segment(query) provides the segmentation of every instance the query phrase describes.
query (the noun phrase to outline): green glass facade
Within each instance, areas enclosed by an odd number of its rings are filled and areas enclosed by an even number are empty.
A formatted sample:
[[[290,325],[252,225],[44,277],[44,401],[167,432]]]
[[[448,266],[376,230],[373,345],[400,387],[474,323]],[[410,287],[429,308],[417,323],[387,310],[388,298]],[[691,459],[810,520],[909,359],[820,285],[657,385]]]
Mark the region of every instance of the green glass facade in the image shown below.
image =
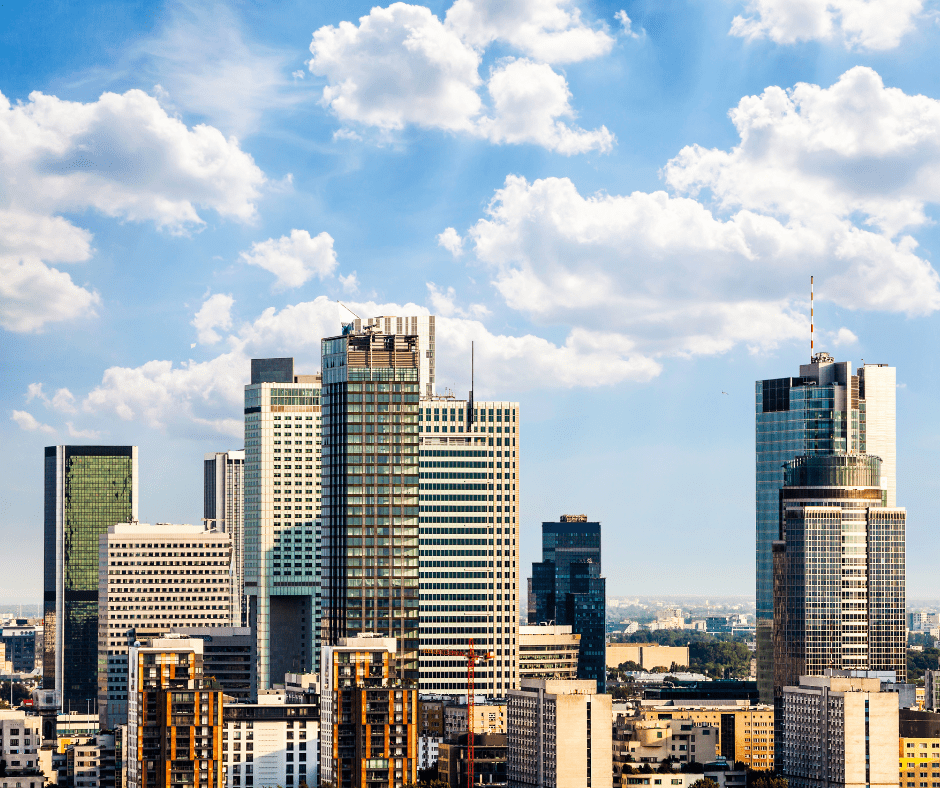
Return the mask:
[[[95,703],[97,695],[98,643],[99,538],[110,526],[136,518],[137,473],[137,448],[129,446],[52,446],[45,449],[44,550],[44,636],[43,678],[44,688],[59,690],[63,709],[82,710]]]

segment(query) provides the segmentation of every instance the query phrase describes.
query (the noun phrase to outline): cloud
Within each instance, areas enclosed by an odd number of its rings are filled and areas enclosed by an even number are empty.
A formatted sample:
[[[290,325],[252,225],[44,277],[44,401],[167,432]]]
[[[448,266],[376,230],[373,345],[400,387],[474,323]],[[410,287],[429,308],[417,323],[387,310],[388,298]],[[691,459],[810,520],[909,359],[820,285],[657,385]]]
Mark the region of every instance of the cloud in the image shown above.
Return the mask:
[[[43,383],[33,383],[28,386],[26,399],[27,403],[37,399],[43,403],[47,408],[51,408],[58,411],[68,413],[73,413],[77,412],[75,405],[75,396],[66,388],[59,388],[51,399],[43,392]]]
[[[842,327],[836,333],[831,341],[834,347],[840,347],[857,343],[858,339],[857,335],[846,327]]]
[[[431,313],[447,317],[456,316],[467,318],[483,318],[490,314],[490,310],[483,304],[472,304],[465,308],[457,306],[455,288],[449,286],[444,290],[440,289],[432,282],[426,284],[428,291],[428,297],[431,307]]]
[[[580,11],[571,0],[520,0],[508,3],[501,0],[456,0],[447,12],[445,19],[446,27],[456,32],[463,41],[473,47],[481,50],[496,41],[504,42],[531,58],[548,63],[570,63],[598,57],[608,53],[613,45],[613,40],[606,30],[592,28],[582,21]]]
[[[723,352],[741,342],[754,349],[772,347],[808,333],[803,294],[810,273],[817,274],[817,294],[845,307],[923,313],[940,308],[938,276],[907,241],[896,243],[837,218],[819,216],[812,225],[742,210],[725,220],[691,197],[673,197],[664,192],[582,196],[568,178],[550,178],[534,181],[511,175],[497,192],[484,217],[469,230],[477,258],[494,272],[494,283],[508,305],[539,322],[592,327],[602,319],[633,342],[642,353],[690,355]]]
[[[442,23],[427,7],[396,3],[386,8],[374,8],[355,25],[349,22],[323,27],[314,33],[308,65],[311,72],[327,80],[320,102],[343,121],[374,127],[384,134],[411,126],[470,134],[498,144],[535,144],[566,154],[609,150],[614,138],[605,127],[588,132],[559,120],[574,116],[566,80],[548,65],[523,58],[505,60],[492,70],[486,83],[492,106],[487,110],[478,91],[484,85],[479,73],[482,58],[479,49],[462,39],[463,29],[450,21]],[[467,2],[462,8],[478,11],[489,19],[497,4]],[[546,3],[530,2],[531,8],[561,9],[564,3]]]
[[[463,239],[453,227],[449,227],[437,236],[437,241],[439,245],[447,250],[455,257],[459,257],[463,252]]]
[[[925,223],[924,203],[940,201],[940,101],[923,96],[910,96],[895,88],[886,88],[877,72],[865,66],[846,71],[829,89],[801,82],[789,90],[770,86],[759,96],[744,97],[730,114],[742,143],[729,151],[690,146],[683,149],[663,170],[668,184],[678,192],[693,195],[708,189],[725,209],[745,208],[809,221],[821,214],[845,218],[860,212],[866,223],[893,235],[906,227]]]
[[[639,38],[639,34],[632,30],[632,21],[624,10],[621,9],[614,14],[614,16],[620,23],[625,34],[633,38]]]
[[[276,276],[275,288],[282,289],[299,287],[315,276],[322,279],[332,274],[337,265],[336,253],[333,248],[333,238],[325,231],[312,238],[308,231],[293,229],[290,235],[253,244],[250,252],[242,252],[241,257],[244,262],[264,268]]]
[[[903,36],[915,28],[915,19],[924,6],[922,0],[798,0],[747,0],[747,11],[751,16],[734,16],[730,33],[750,40],[766,38],[781,44],[791,44],[804,41],[841,39],[847,49],[886,50],[898,47]]]
[[[359,287],[359,281],[356,272],[354,271],[347,276],[339,275],[338,278],[344,291],[348,293],[354,293],[358,291]]]
[[[94,315],[102,299],[92,288],[75,284],[69,274],[49,265],[82,263],[92,256],[91,234],[57,214],[91,209],[107,216],[130,221],[151,221],[170,232],[183,233],[204,223],[199,211],[210,209],[222,217],[251,222],[265,176],[234,139],[225,139],[218,130],[207,126],[188,127],[168,115],[154,98],[134,89],[122,95],[105,93],[94,103],[69,102],[34,91],[25,102],[13,104],[0,93],[0,192],[8,196],[0,210],[0,325],[11,331],[36,332],[52,322]]]
[[[199,342],[203,344],[214,344],[222,338],[215,330],[217,328],[228,329],[232,326],[231,309],[235,299],[230,295],[222,294],[215,294],[205,300],[202,306],[193,319],[192,323],[197,329]]]
[[[52,434],[57,431],[49,425],[40,422],[28,412],[17,410],[13,410],[11,418],[23,431],[37,431]]]
[[[169,2],[163,21],[153,36],[144,40],[131,50],[128,68],[160,83],[166,100],[232,133],[241,135],[255,131],[261,124],[264,114],[273,110],[289,108],[306,99],[306,94],[293,86],[303,75],[303,71],[290,71],[296,57],[293,52],[278,50],[247,38],[243,26],[230,5],[219,2]]]
[[[69,436],[75,438],[91,440],[98,439],[102,434],[98,431],[87,429],[84,430],[75,428],[72,422],[66,422]]]

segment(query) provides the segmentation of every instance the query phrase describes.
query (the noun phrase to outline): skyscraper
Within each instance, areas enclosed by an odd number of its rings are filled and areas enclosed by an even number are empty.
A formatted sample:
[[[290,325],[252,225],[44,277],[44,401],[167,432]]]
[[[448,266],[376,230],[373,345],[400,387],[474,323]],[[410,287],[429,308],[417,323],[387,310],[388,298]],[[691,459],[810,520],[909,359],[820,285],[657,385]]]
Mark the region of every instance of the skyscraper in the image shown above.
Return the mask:
[[[352,322],[344,324],[344,330],[357,334],[370,330],[386,335],[402,335],[417,336],[420,349],[418,361],[418,375],[421,387],[420,392],[421,397],[431,397],[435,395],[436,387],[436,320],[434,315],[420,315],[418,316],[381,316],[364,319],[357,318]]]
[[[779,538],[779,491],[783,484],[782,465],[801,455],[844,453],[869,453],[883,458],[888,506],[893,506],[896,500],[895,477],[895,369],[886,365],[866,364],[853,376],[849,362],[837,362],[825,352],[814,354],[809,364],[800,365],[799,376],[756,381],[756,544],[757,678],[762,702],[773,701],[773,542]]]
[[[369,630],[396,639],[398,657],[395,665],[401,679],[417,681],[418,621],[418,408],[420,389],[421,351],[418,334],[386,334],[369,325],[357,332],[354,324],[344,324],[342,335],[322,340],[323,494],[323,591],[322,642],[327,645]]]
[[[420,439],[420,573],[421,595],[420,638],[422,648],[467,648],[470,637],[477,648],[494,652],[495,659],[476,668],[476,687],[481,694],[500,695],[518,687],[518,502],[520,409],[518,402],[461,400],[443,396],[422,399],[418,420]],[[427,655],[420,658],[420,687],[423,692],[457,694],[466,693],[466,668],[447,658]]]
[[[601,575],[601,530],[599,522],[588,522],[586,515],[561,515],[559,522],[542,522],[542,562],[533,564],[529,606],[529,624],[553,622],[557,625],[570,625],[573,632],[581,636],[577,678],[596,680],[598,692],[604,692],[606,685],[606,581]]]
[[[780,494],[781,538],[773,544],[775,600],[774,619],[774,699],[782,698],[784,687],[798,685],[801,676],[821,676],[827,670],[893,671],[900,682],[906,677],[905,580],[905,509],[886,507],[887,489],[880,478],[881,459],[868,455],[804,455],[787,463],[784,484]]]
[[[77,446],[59,445],[45,448],[44,525],[44,631],[43,678],[44,688],[57,690],[63,709],[83,710],[93,708],[97,697],[98,631],[99,536],[117,523],[136,520],[138,512],[138,449],[133,446]]]
[[[256,630],[258,653],[258,685],[261,690],[282,682],[287,672],[309,672],[318,670],[320,507],[320,375],[294,375],[293,358],[251,359],[251,382],[245,388],[245,540],[244,583],[248,606],[248,623]]]
[[[247,626],[247,606],[244,594],[244,470],[245,453],[243,449],[206,454],[204,460],[204,510],[203,519],[207,527],[229,534],[232,544],[232,568],[235,603],[233,618],[236,625]]]

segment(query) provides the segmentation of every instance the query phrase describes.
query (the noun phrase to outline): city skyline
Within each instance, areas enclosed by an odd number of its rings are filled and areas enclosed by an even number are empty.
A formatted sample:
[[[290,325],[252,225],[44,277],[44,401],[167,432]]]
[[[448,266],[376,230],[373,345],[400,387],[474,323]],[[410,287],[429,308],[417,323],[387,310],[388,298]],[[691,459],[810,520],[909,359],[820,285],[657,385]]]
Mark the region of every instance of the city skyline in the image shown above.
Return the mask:
[[[809,361],[809,279],[815,275],[816,348],[844,361],[890,364],[897,369],[898,497],[908,510],[909,596],[932,596],[931,526],[940,516],[940,406],[933,352],[940,326],[938,198],[932,178],[940,145],[940,78],[931,65],[940,28],[921,4],[876,3],[866,18],[839,15],[834,4],[814,3],[808,18],[774,17],[780,2],[519,2],[506,17],[481,0],[423,5],[283,3],[263,12],[253,4],[171,2],[142,9],[83,2],[46,15],[20,3],[0,8],[0,191],[10,196],[0,209],[0,319],[4,365],[0,539],[15,547],[0,562],[0,601],[39,601],[41,447],[67,444],[140,445],[142,520],[198,522],[203,491],[198,462],[206,453],[241,449],[243,370],[250,359],[292,356],[306,373],[319,371],[320,340],[357,315],[436,315],[437,380],[462,396],[469,388],[473,341],[477,397],[519,402],[526,415],[525,461],[520,463],[519,562],[538,561],[538,524],[565,511],[589,511],[611,530],[607,558],[610,593],[753,593],[753,382],[784,375]],[[667,581],[634,557],[665,549],[678,572]],[[622,518],[622,488],[633,501],[632,519]],[[429,48],[409,47],[411,29]]]

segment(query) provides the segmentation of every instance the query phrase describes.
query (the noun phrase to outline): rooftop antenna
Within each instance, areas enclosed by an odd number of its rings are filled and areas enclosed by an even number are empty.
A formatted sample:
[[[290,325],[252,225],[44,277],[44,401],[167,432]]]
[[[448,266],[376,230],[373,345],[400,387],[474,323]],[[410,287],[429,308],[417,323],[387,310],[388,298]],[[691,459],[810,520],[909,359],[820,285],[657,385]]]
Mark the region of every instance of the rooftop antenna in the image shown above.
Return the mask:
[[[468,426],[474,422],[474,342],[471,340],[471,388],[469,393],[468,412],[467,416],[468,420]]]
[[[347,306],[343,303],[337,300],[336,302],[342,306],[345,309],[351,313],[355,317],[360,320],[362,320],[362,318],[354,312]]]
[[[811,274],[811,321],[810,325],[811,343],[811,357],[810,362],[813,363],[814,349],[814,278]]]

